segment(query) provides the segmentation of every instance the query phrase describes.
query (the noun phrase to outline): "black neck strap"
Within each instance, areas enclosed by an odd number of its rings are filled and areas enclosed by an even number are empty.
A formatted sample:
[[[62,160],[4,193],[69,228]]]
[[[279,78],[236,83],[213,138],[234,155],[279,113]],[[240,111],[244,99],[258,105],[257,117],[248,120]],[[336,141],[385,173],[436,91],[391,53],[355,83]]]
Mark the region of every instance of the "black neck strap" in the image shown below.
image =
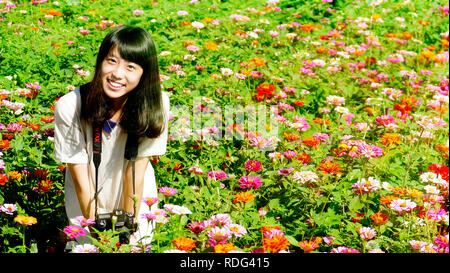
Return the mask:
[[[95,216],[97,219],[98,213],[98,207],[97,200],[99,192],[98,187],[98,171],[100,164],[101,160],[102,144],[102,126],[93,126],[93,160],[95,168],[95,194],[94,198],[95,206]],[[126,144],[124,155],[125,159],[129,160],[132,165],[132,171],[133,193],[133,197],[135,194],[135,163],[138,152],[138,139],[137,135],[133,134],[128,134]],[[134,202],[134,214],[136,217],[136,202]]]

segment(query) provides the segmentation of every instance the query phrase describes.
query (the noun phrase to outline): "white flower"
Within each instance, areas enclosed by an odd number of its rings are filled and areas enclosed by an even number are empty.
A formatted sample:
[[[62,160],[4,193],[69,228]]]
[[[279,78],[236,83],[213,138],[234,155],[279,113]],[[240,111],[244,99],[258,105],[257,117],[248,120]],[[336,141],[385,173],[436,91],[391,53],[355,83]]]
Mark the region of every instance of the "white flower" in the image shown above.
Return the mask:
[[[195,28],[199,30],[200,29],[204,28],[204,24],[200,22],[196,21],[193,21],[191,25]]]

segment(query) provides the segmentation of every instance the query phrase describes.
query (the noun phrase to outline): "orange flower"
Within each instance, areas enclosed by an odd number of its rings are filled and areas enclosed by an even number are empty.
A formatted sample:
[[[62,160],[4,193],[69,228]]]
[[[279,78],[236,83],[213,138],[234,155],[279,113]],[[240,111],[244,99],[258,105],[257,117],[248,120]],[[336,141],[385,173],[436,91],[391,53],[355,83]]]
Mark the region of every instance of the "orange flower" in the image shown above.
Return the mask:
[[[205,18],[201,20],[204,22],[207,23],[211,23],[215,20],[212,18]]]
[[[266,61],[264,59],[258,58],[253,58],[255,59],[251,59],[250,62],[253,65],[258,68],[259,67],[267,66],[266,65]]]
[[[382,144],[386,146],[390,146],[392,144],[400,144],[400,135],[396,134],[387,133],[382,136],[381,135],[381,140]]]
[[[312,162],[309,155],[305,153],[302,154],[297,156],[297,160],[298,160],[300,164],[307,164],[312,163]]]
[[[184,21],[180,24],[182,24],[182,26],[187,26],[191,25],[191,22],[189,21]]]
[[[379,213],[372,214],[370,217],[375,223],[380,225],[386,223],[388,220],[389,219],[385,214],[378,212]]]
[[[423,192],[420,191],[416,189],[407,189],[407,195],[411,196],[412,198],[419,199],[424,196]]]
[[[309,32],[314,30],[315,26],[314,24],[304,24],[306,25],[302,25],[301,28],[303,31]]]
[[[4,186],[9,180],[6,174],[0,174],[0,185]]]
[[[262,234],[266,234],[264,233],[271,231],[273,229],[280,230],[281,232],[281,228],[277,226],[264,226],[259,230]]]
[[[412,38],[413,34],[409,32],[403,32],[403,34],[402,34],[404,39],[408,40]]]
[[[54,116],[54,115],[50,116],[45,116],[41,117],[41,121],[45,122],[46,123],[50,123],[54,122],[55,117]]]
[[[290,245],[290,244],[287,239],[287,238],[281,235],[273,235],[272,238],[264,238],[263,241],[263,246],[265,251],[270,251],[268,252],[276,253],[282,250],[287,250]]]
[[[232,244],[234,243],[226,243],[224,244],[218,244],[214,246],[214,253],[228,253],[228,252],[233,250],[237,250],[237,248]]]
[[[306,145],[306,146],[313,147],[318,147],[320,144],[320,140],[317,139],[313,137],[305,137],[302,141],[302,143]]]
[[[237,193],[233,202],[235,204],[241,202],[245,203],[253,201],[255,197],[251,192],[240,192],[242,193]]]
[[[391,189],[391,191],[395,194],[402,196],[408,195],[407,194],[407,190],[406,188],[398,187],[396,188]]]
[[[31,216],[17,215],[14,219],[14,221],[20,224],[25,225],[32,225],[37,223],[37,219],[36,218]]]
[[[42,193],[46,193],[51,189],[53,188],[52,184],[53,182],[49,180],[41,180],[38,184],[37,190]]]
[[[316,117],[313,121],[313,123],[320,124],[330,124],[331,122],[329,120],[320,118],[318,117]]]
[[[216,43],[208,41],[208,42],[205,43],[205,48],[209,50],[217,50],[217,46],[218,47]]]
[[[9,173],[8,171],[8,176],[10,179],[14,179],[19,180],[22,178],[22,174],[16,171],[10,171]]]
[[[379,110],[371,108],[372,107],[365,107],[363,110],[367,112],[369,114],[373,116],[377,114],[379,111]]]
[[[380,200],[380,205],[387,205],[385,204],[389,205],[393,200],[401,199],[399,197],[392,195],[387,195],[389,196],[384,196],[380,197],[379,202]]]
[[[10,144],[9,140],[0,140],[0,149],[8,149],[10,147],[11,143]]]
[[[330,50],[327,48],[325,48],[321,47],[317,49],[316,52],[320,54],[325,53],[326,53]]]
[[[33,130],[39,130],[41,126],[37,124],[29,124],[29,127]]]
[[[424,26],[428,25],[430,23],[428,21],[422,20],[418,20],[418,23]]]
[[[300,136],[298,134],[294,133],[292,133],[284,132],[283,135],[284,138],[289,141],[295,141],[300,139]]]
[[[184,237],[178,237],[172,241],[172,244],[179,250],[190,251],[196,247],[195,242],[194,240]]]
[[[341,174],[342,172],[341,173],[342,168],[340,168],[338,163],[334,163],[330,160],[327,160],[329,161],[319,163],[319,167],[317,170],[325,172],[327,174]]]
[[[317,242],[313,241],[303,240],[305,241],[299,242],[300,249],[301,248],[307,253],[308,253],[314,250],[319,247],[319,244]]]
[[[299,99],[301,100],[295,100],[293,103],[296,107],[301,106],[305,105],[304,104],[304,99]]]

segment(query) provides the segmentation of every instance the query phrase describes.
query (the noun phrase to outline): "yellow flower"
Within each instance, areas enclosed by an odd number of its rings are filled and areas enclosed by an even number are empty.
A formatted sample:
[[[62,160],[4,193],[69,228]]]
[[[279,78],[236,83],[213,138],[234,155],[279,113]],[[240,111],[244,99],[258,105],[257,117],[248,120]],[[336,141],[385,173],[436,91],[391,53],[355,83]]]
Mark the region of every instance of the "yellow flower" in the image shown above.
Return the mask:
[[[25,225],[32,225],[37,223],[37,219],[36,218],[31,216],[17,215],[14,219],[14,221],[20,224]]]

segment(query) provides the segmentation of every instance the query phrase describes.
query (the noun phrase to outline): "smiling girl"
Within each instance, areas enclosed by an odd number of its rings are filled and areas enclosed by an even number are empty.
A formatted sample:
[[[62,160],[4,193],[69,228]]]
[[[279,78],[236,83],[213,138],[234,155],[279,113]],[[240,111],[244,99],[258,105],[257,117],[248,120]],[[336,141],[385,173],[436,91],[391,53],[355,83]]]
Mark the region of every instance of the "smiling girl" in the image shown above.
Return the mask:
[[[133,213],[135,204],[133,200],[141,200],[142,196],[157,196],[154,172],[150,157],[165,154],[167,145],[169,100],[168,95],[161,91],[157,55],[154,42],[147,31],[139,27],[122,26],[112,30],[104,39],[99,50],[93,80],[60,98],[55,109],[55,159],[67,164],[65,180],[65,207],[70,222],[74,225],[76,217],[81,215],[90,219],[95,219],[95,169],[93,161],[93,127],[102,127],[101,161],[98,171],[98,194],[97,201],[98,213],[109,213],[116,209],[122,209],[126,212]],[[138,216],[149,211],[148,206],[141,206],[138,201],[135,218],[139,225],[133,239],[138,240],[145,237],[147,244],[151,239],[152,224]],[[138,151],[135,167],[135,189],[133,190],[131,162],[123,157],[127,138],[131,134],[138,136]]]

